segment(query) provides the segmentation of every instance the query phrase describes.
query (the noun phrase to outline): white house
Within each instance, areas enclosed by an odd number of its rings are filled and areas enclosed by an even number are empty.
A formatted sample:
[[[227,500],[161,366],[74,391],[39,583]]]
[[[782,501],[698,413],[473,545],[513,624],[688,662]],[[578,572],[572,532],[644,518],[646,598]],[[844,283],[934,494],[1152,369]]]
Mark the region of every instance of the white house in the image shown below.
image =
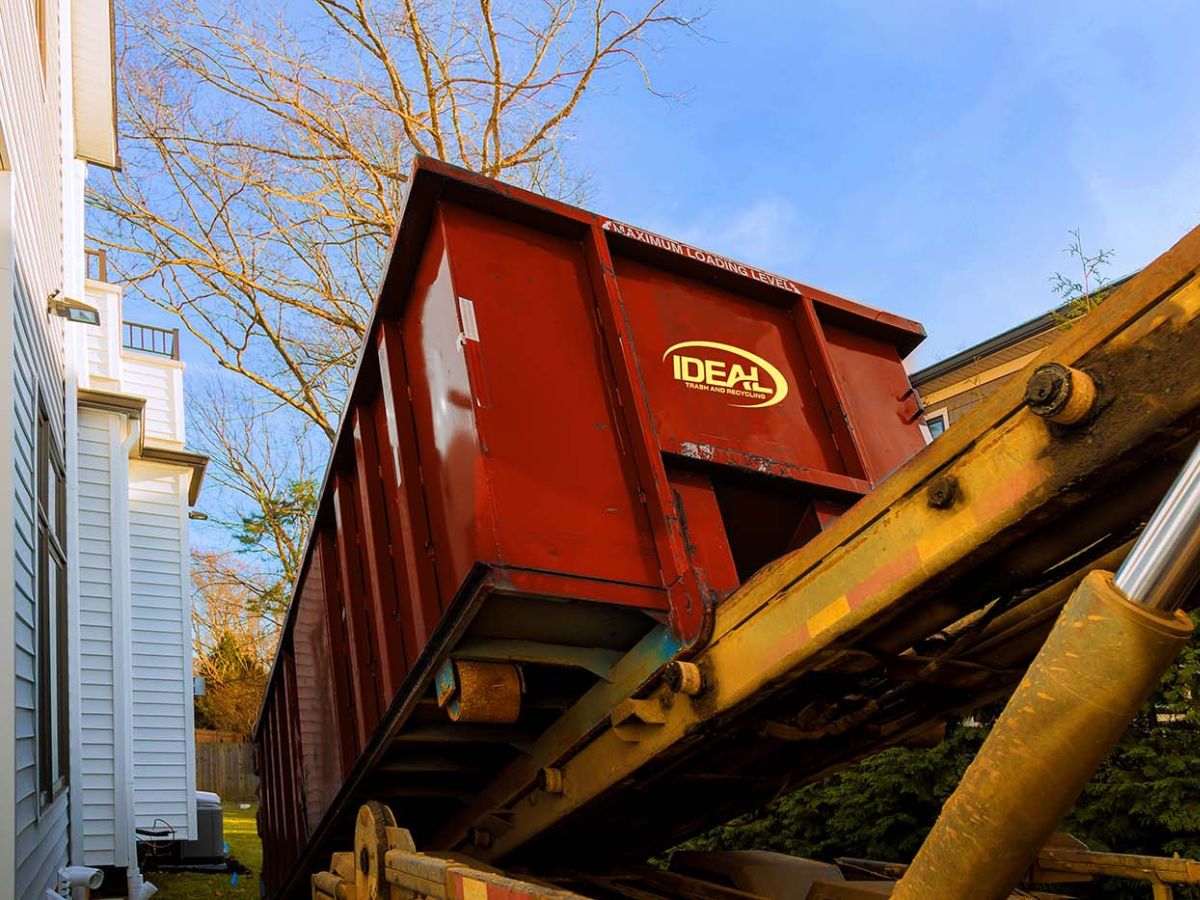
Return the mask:
[[[176,333],[123,323],[120,288],[107,283],[101,270],[88,279],[83,233],[84,185],[88,165],[117,166],[111,0],[0,0],[0,874],[0,892],[37,899],[58,888],[60,866],[74,864],[108,868],[113,881],[139,885],[134,828],[167,822],[181,839],[193,836],[196,821],[188,570],[188,506],[195,501],[205,459],[184,449],[183,378]]]

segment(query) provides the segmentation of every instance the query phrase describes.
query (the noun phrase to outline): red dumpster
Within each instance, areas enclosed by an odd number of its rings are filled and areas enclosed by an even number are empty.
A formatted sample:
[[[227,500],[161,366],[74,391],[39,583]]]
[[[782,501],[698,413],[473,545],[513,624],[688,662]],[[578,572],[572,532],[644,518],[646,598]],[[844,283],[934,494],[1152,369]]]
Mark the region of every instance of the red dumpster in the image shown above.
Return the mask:
[[[656,625],[671,635],[670,653],[685,653],[707,640],[715,606],[761,565],[804,543],[922,445],[918,406],[901,361],[925,335],[916,323],[648,232],[426,160],[417,162],[325,481],[257,731],[265,883],[273,893],[295,890],[321,844],[349,826],[357,801],[372,791],[403,787],[409,828],[428,836],[456,810],[453,791],[436,788],[444,769],[454,768],[456,789],[470,791],[520,748],[503,728],[519,725],[535,736]],[[473,694],[467,672],[483,674],[492,693]],[[445,668],[448,659],[479,662],[493,669]]]

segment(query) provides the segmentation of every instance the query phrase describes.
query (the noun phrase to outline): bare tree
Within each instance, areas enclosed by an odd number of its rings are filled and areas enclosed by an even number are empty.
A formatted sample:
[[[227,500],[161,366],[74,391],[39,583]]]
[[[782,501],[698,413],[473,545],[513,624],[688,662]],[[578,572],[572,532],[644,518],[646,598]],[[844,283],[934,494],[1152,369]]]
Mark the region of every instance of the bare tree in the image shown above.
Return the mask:
[[[281,620],[303,553],[305,536],[316,506],[318,486],[312,474],[310,437],[312,429],[279,412],[276,406],[225,378],[202,382],[193,392],[189,421],[190,431],[211,456],[209,480],[225,491],[216,519],[231,531],[240,550],[252,552],[257,565],[227,566],[222,579],[231,583],[239,578],[250,609],[277,623]]]
[[[256,0],[122,0],[120,61],[122,172],[93,187],[90,239],[107,248],[111,266],[126,283],[127,296],[141,297],[173,313],[228,374],[221,389],[191,400],[194,440],[214,457],[212,482],[239,510],[223,517],[245,549],[261,550],[277,578],[258,593],[266,607],[282,606],[294,575],[320,466],[329,448],[414,156],[428,154],[559,197],[577,196],[584,181],[569,176],[560,154],[566,124],[589,89],[611,69],[629,65],[650,83],[643,65],[652,39],[690,28],[693,20],[673,13],[667,0],[308,0],[285,4]]]
[[[278,624],[256,609],[252,584],[254,576],[247,563],[228,553],[192,552],[194,673],[205,678],[205,691],[196,704],[199,721],[205,726],[244,734],[249,732],[259,707],[277,637]]]
[[[429,154],[557,196],[576,194],[581,182],[567,177],[560,153],[563,130],[587,90],[608,70],[633,65],[651,86],[643,64],[650,37],[690,27],[694,20],[671,12],[665,0],[564,0],[314,0],[296,5],[249,0],[125,0],[120,78],[126,96],[121,108],[123,171],[94,192],[93,240],[102,245],[131,290],[175,314],[221,365],[331,437],[414,154]]]
[[[1093,311],[1108,294],[1109,280],[1104,271],[1110,264],[1115,253],[1113,249],[1099,249],[1093,254],[1088,254],[1083,247],[1080,228],[1067,231],[1073,240],[1063,251],[1075,260],[1079,268],[1078,276],[1056,272],[1050,279],[1052,291],[1061,297],[1063,305],[1056,315],[1061,326],[1068,327],[1072,321]]]

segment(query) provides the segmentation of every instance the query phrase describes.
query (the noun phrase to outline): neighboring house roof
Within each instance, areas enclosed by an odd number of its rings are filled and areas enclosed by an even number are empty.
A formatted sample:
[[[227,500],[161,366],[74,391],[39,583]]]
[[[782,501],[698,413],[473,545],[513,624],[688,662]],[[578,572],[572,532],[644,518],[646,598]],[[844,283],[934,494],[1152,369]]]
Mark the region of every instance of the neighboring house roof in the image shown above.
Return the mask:
[[[1068,316],[1072,304],[1066,303],[912,374],[910,380],[920,397],[925,410],[925,422],[934,435],[951,426],[1011,379],[1019,377],[1021,372],[1055,341],[1059,329]],[[1100,299],[1133,276],[1127,275],[1105,286],[1093,295]]]
[[[135,458],[181,466],[192,469],[188,490],[188,505],[195,506],[210,457],[206,455],[183,449],[173,449],[147,445],[145,440],[146,434],[144,429],[139,432]],[[119,392],[80,388],[77,393],[79,406],[126,415],[134,419],[144,419],[147,402],[144,397]]]
[[[1012,347],[1032,337],[1042,334],[1056,326],[1063,306],[1029,320],[984,341],[965,349],[916,372],[910,376],[911,383],[918,388],[944,375],[950,374],[971,363]]]
[[[1060,322],[1070,304],[1063,304],[1049,311],[939,361],[912,374],[910,380],[913,386],[918,388],[927,383],[964,367],[983,358],[992,356],[1055,328]],[[1099,294],[1105,295],[1134,276],[1133,272],[1107,284]]]

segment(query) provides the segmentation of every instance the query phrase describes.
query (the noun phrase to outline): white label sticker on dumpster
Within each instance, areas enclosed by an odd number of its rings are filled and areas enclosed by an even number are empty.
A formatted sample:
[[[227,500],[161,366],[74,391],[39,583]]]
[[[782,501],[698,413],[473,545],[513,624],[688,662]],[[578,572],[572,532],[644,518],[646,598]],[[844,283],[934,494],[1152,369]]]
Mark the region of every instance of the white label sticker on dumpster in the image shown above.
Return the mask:
[[[458,300],[462,325],[462,332],[464,339],[477,342],[480,340],[473,302],[470,299],[460,296]]]

